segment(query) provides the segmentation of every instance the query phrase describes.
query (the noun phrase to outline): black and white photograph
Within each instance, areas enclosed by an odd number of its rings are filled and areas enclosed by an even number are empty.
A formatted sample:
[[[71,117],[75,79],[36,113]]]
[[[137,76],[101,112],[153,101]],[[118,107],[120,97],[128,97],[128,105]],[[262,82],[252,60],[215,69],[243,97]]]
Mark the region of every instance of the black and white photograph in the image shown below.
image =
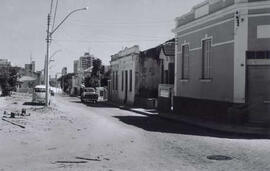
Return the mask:
[[[265,171],[270,170],[270,0],[0,0],[0,160],[0,171]]]

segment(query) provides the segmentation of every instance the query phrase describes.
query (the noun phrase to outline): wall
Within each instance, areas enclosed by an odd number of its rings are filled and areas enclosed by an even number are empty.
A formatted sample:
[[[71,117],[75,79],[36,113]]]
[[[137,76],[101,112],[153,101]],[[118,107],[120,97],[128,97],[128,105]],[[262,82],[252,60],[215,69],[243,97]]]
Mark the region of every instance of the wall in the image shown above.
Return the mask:
[[[157,58],[145,57],[140,57],[139,62],[139,69],[136,75],[137,86],[138,92],[136,92],[136,96],[138,96],[148,98],[154,98],[158,96],[158,86],[160,82],[160,74],[159,59],[158,55]]]
[[[270,50],[270,35],[267,36],[269,37],[262,38],[258,38],[257,33],[258,35],[258,26],[266,26],[266,25],[270,26],[270,8],[266,8],[262,10],[249,10],[249,18],[248,29],[249,27],[248,34],[248,50],[252,51],[269,50]],[[258,14],[262,15],[260,16],[256,15]],[[267,12],[269,13],[266,13]]]
[[[135,52],[136,53],[132,53],[135,51],[131,48],[130,48],[123,51],[121,51],[117,54],[113,56],[112,55],[111,68],[111,82],[110,80],[111,97],[112,101],[123,104],[125,103],[125,99],[126,87],[127,87],[127,98],[126,104],[131,105],[135,104],[134,103],[136,86],[135,88],[135,80],[136,66],[137,66],[136,62],[138,62],[139,54]],[[130,92],[130,89],[130,70],[132,70],[132,88]],[[128,71],[127,78],[127,86],[126,85],[126,80],[125,71]],[[118,73],[118,80],[117,84],[115,83],[116,79],[116,73]],[[122,76],[122,71],[124,71],[124,79]],[[117,85],[117,88],[112,88]],[[122,77],[123,79],[123,86],[122,83]]]
[[[189,32],[182,31],[186,34],[177,34],[178,43],[177,48],[177,64],[176,62],[177,71],[176,96],[186,97],[191,98],[204,99],[229,102],[233,101],[233,75],[234,67],[233,63],[234,49],[234,22],[232,18],[223,22],[224,17],[222,17],[210,26],[204,28],[199,26],[197,26]],[[212,40],[211,54],[212,60],[212,79],[208,81],[201,80],[202,64],[202,40],[206,38],[211,38]],[[189,44],[190,48],[189,67],[189,72],[190,78],[187,80],[181,80],[182,70],[181,68],[182,64],[181,58],[182,58],[181,48],[183,44]]]

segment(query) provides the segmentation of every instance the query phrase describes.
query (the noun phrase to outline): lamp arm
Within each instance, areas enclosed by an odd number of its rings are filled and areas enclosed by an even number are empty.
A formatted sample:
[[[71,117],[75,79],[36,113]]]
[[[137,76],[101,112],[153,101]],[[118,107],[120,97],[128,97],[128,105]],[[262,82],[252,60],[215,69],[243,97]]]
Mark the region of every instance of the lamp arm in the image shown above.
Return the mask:
[[[77,9],[72,11],[58,24],[55,28],[55,29],[50,32],[50,36],[52,36],[53,33],[67,20],[69,16],[78,11],[82,10],[86,10],[86,8],[80,8],[82,9]]]

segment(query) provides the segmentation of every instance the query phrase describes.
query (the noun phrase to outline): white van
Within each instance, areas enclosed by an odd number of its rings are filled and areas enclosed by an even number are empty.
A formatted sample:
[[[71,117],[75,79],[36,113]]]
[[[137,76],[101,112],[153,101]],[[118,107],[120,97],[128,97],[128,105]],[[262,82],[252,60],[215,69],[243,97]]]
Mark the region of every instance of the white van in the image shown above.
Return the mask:
[[[34,103],[45,104],[46,102],[46,86],[44,85],[38,85],[36,86],[35,87],[33,92],[32,101]],[[50,98],[50,92],[49,94],[49,100]],[[50,99],[49,102],[50,104]]]

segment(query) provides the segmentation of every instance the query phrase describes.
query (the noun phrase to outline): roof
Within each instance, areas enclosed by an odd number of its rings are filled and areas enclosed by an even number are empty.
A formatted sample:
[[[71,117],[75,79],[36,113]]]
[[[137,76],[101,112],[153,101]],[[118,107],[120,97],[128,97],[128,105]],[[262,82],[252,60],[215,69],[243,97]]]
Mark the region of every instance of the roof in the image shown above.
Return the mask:
[[[39,85],[35,86],[35,88],[46,88],[46,86],[44,85]]]
[[[21,82],[31,81],[35,81],[36,79],[36,78],[29,76],[22,76],[21,79],[20,77],[18,81]]]
[[[144,58],[154,58],[158,59],[159,57],[160,52],[161,48],[161,45],[158,46],[150,49],[145,50],[140,52],[140,56]]]
[[[162,47],[161,45],[163,51],[166,56],[175,56],[175,40],[173,37],[173,39],[166,41],[163,45],[162,43]]]

